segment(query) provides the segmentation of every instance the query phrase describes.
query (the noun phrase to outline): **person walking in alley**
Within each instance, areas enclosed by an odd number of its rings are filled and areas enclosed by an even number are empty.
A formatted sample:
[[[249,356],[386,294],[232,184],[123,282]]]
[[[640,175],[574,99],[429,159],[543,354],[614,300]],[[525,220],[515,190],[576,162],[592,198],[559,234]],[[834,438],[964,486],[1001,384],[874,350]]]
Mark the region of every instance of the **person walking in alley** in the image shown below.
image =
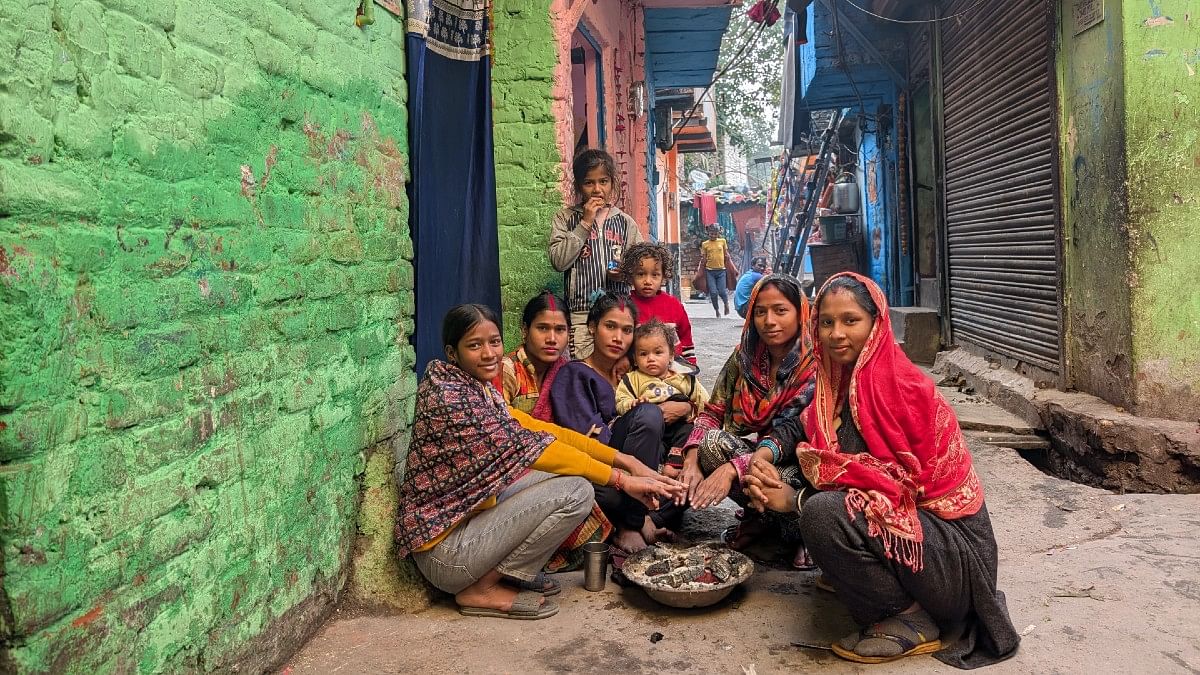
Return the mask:
[[[411,553],[418,569],[432,585],[454,595],[462,615],[537,620],[556,614],[559,606],[544,599],[561,588],[542,574],[543,566],[566,537],[589,515],[594,498],[588,481],[612,487],[653,509],[666,500],[682,500],[681,486],[633,458],[573,432],[533,418],[508,406],[490,382],[500,373],[503,348],[496,315],[487,306],[467,304],[454,307],[444,318],[442,333],[446,360],[431,361],[418,388],[413,432],[405,473],[399,488],[399,514],[395,532],[400,557]]]
[[[601,149],[588,149],[578,154],[571,167],[577,203],[560,211],[552,222],[549,243],[549,256],[554,269],[565,274],[565,294],[569,305],[571,324],[571,353],[575,359],[586,358],[592,352],[592,343],[586,320],[592,296],[598,289],[627,294],[629,289],[620,272],[622,256],[629,246],[643,240],[635,219],[616,208],[616,165],[611,155]]]
[[[997,547],[980,482],[954,412],[930,380],[904,354],[894,339],[884,293],[873,281],[851,272],[837,274],[822,287],[816,303],[816,390],[813,402],[800,418],[784,421],[803,439],[794,448],[807,483],[801,487],[783,480],[772,464],[755,457],[745,484],[755,508],[793,514],[812,556],[861,629],[831,645],[835,655],[860,663],[881,663],[912,655],[936,653],[936,659],[966,670],[1006,659],[1015,653],[1020,640],[1009,617],[1003,594],[997,590]]]
[[[690,319],[682,303],[674,296],[662,290],[662,285],[673,277],[674,269],[673,257],[663,244],[643,242],[631,246],[626,253],[622,265],[623,276],[633,287],[631,298],[637,307],[639,323],[643,324],[653,319],[658,319],[673,329],[677,336],[677,354],[695,367],[697,363]]]
[[[708,239],[701,243],[701,249],[707,287],[707,291],[717,317],[722,316],[718,303],[718,296],[723,303],[725,316],[729,315],[729,302],[727,285],[727,273],[728,245],[726,240],[720,236],[720,228],[714,224],[707,227]]]

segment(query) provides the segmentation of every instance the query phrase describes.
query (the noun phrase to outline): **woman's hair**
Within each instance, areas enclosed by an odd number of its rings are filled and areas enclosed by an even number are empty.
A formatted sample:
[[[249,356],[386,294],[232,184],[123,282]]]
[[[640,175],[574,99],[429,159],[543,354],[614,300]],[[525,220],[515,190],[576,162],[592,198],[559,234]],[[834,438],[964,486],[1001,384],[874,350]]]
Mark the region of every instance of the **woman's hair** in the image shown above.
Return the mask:
[[[490,307],[479,304],[461,304],[448,311],[443,320],[442,333],[442,341],[444,346],[455,350],[462,338],[481,322],[489,321],[500,327],[500,322],[498,316]]]
[[[801,311],[803,300],[801,296],[801,290],[798,283],[783,283],[779,278],[767,278],[760,283],[762,288],[758,288],[758,295],[768,286],[776,288],[795,308],[797,312]]]
[[[636,327],[634,331],[633,342],[633,347],[636,349],[637,342],[641,339],[657,335],[661,335],[667,344],[669,353],[674,354],[678,341],[676,330],[657,318],[653,318],[648,321]]]
[[[614,159],[611,155],[602,149],[591,148],[582,151],[576,155],[572,165],[573,183],[577,196],[582,194],[582,187],[588,173],[598,167],[603,167],[611,180],[615,191],[617,171]]]
[[[859,280],[849,276],[842,276],[834,279],[826,285],[817,301],[818,310],[822,300],[828,295],[836,291],[844,291],[850,293],[863,310],[867,312],[873,319],[878,318],[879,310],[871,296],[869,289]]]
[[[562,299],[549,290],[544,290],[526,303],[522,316],[522,324],[527,330],[539,314],[545,311],[559,311],[569,320],[567,305]]]
[[[650,242],[639,242],[628,247],[623,257],[620,270],[624,278],[628,281],[632,280],[642,260],[649,258],[656,260],[661,266],[664,279],[672,279],[674,271],[673,257],[664,244]]]
[[[610,311],[614,309],[624,309],[629,311],[635,325],[638,319],[637,308],[627,294],[618,294],[608,291],[602,291],[594,300],[588,313],[587,320],[588,325],[598,324],[601,318]]]

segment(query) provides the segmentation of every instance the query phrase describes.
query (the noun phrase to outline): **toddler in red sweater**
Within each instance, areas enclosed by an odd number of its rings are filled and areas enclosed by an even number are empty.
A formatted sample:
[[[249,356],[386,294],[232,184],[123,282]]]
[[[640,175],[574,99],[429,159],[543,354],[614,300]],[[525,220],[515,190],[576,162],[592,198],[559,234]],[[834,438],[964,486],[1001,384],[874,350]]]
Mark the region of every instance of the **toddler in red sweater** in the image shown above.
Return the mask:
[[[632,299],[638,310],[637,316],[640,324],[656,318],[675,329],[679,339],[675,352],[694,366],[697,364],[690,320],[681,302],[674,296],[661,290],[663,283],[672,278],[674,270],[673,256],[665,246],[659,243],[641,242],[629,246],[623,256],[621,269],[626,281],[632,285]]]

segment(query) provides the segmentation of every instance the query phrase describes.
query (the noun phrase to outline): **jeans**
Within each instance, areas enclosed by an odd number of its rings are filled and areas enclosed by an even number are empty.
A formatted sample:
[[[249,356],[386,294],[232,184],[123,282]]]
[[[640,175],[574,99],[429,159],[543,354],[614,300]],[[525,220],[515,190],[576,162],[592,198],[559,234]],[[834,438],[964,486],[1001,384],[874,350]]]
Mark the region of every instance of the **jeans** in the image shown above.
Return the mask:
[[[722,269],[718,270],[706,269],[706,275],[709,297],[715,310],[718,306],[718,295],[728,308],[728,293],[726,285],[726,270]]]
[[[431,584],[448,593],[457,594],[493,569],[508,577],[523,581],[533,581],[559,546],[592,511],[593,493],[590,483],[582,477],[559,476],[541,471],[531,471],[499,493],[496,505],[461,522],[433,549],[412,554],[418,569]]]

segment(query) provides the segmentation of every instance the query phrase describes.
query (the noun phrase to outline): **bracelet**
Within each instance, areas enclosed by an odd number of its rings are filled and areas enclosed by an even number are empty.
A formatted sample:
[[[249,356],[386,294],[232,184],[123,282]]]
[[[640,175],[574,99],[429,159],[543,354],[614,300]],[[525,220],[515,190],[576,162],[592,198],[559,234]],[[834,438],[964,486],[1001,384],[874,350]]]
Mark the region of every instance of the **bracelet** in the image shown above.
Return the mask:
[[[765,447],[769,449],[772,455],[772,463],[778,465],[782,458],[782,451],[777,442],[774,439],[768,438],[759,442],[759,447]]]
[[[622,480],[623,472],[618,469],[614,469],[616,476],[614,483],[614,487],[619,491],[623,492]]]
[[[796,492],[796,497],[795,499],[794,512],[799,515],[802,511],[802,505],[803,497],[805,493],[807,488],[802,488]]]

